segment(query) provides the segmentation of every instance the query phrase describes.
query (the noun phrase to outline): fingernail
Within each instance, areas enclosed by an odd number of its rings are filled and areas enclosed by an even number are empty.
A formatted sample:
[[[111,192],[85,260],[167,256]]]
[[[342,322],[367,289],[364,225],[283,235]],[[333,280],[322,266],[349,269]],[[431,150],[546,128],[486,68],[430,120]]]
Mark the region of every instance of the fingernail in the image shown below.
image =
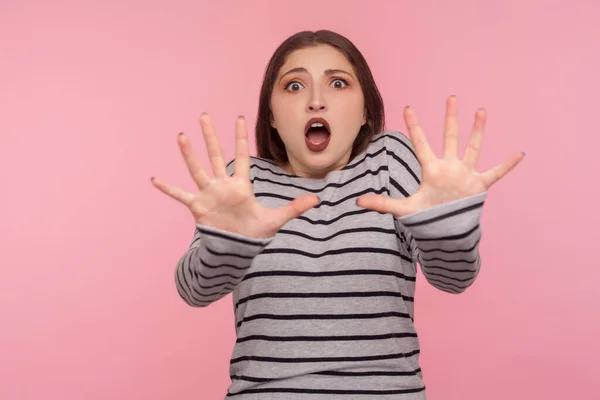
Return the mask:
[[[522,152],[523,156],[525,156],[525,152],[523,150]]]
[[[243,119],[244,117],[244,115],[239,115],[238,117],[239,119]]]
[[[404,109],[406,110],[407,109],[411,107],[408,105],[407,106],[406,105]]]
[[[150,179],[152,182],[155,178],[156,177],[151,177]]]
[[[184,135],[184,133],[182,132],[180,132],[179,135],[180,136]]]
[[[202,112],[201,115],[202,116],[207,115],[207,113],[206,112]]]

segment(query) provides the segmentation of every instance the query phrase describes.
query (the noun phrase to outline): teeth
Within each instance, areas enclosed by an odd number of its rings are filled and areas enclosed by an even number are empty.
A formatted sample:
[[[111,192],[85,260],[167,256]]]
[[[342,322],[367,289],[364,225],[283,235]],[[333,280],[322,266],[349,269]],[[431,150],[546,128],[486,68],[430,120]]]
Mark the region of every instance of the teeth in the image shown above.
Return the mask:
[[[312,125],[311,123],[311,127],[316,128],[322,127],[325,126],[321,123],[313,123]]]

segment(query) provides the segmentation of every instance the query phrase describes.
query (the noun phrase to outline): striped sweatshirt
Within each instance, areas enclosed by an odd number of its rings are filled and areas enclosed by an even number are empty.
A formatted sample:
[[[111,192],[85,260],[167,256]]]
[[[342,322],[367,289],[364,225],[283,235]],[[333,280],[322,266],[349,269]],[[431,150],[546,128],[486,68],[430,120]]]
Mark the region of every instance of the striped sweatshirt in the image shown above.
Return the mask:
[[[384,132],[374,136],[367,149],[357,156],[343,169],[331,172],[323,179],[304,178],[289,174],[269,160],[252,157],[250,175],[255,197],[266,207],[277,208],[306,193],[318,194],[320,204],[285,224],[272,238],[256,239],[196,224],[192,244],[176,264],[175,281],[179,295],[192,307],[205,307],[231,293],[235,317],[236,341],[230,363],[230,385],[224,397],[242,400],[372,400],[421,400],[426,398],[423,376],[419,363],[420,346],[414,323],[414,301],[417,264],[430,284],[445,292],[460,293],[473,283],[480,269],[479,241],[481,237],[480,216],[487,192],[434,207],[401,218],[356,206],[357,196],[370,193],[402,198],[411,195],[420,185],[421,169],[409,138],[398,132]],[[233,160],[228,166],[228,173],[233,173]]]

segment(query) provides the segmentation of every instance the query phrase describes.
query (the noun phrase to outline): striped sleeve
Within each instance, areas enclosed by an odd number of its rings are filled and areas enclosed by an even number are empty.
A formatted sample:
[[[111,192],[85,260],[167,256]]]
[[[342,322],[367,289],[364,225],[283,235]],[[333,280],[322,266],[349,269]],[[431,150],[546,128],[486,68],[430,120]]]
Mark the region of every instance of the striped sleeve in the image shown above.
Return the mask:
[[[191,244],[186,252],[178,261],[175,271],[175,281],[178,293],[187,304],[196,307],[205,307],[232,292],[245,276],[252,263],[253,259],[272,241],[274,237],[261,239],[252,238],[207,226],[196,224],[195,233]],[[233,159],[227,165],[227,171],[230,176],[234,173],[235,163]],[[251,169],[251,178],[253,173]]]
[[[396,218],[399,234],[414,262],[418,262],[427,281],[436,288],[449,293],[461,293],[473,284],[479,272],[481,261],[479,246],[482,234],[480,223],[482,208],[488,192],[439,205],[407,216]],[[390,196],[399,198],[409,196],[419,188],[421,176],[421,168],[409,138],[401,134],[391,134],[387,139],[386,147],[390,177]]]
[[[478,275],[481,262],[479,247],[481,236],[480,217],[483,205],[487,192],[441,205],[397,219],[406,229],[406,238],[411,247],[414,260],[419,262],[424,275],[430,284],[439,289],[451,293],[460,293],[467,289],[474,281]]]
[[[251,238],[237,234],[197,224],[193,241],[185,254],[181,257],[176,266],[175,277],[176,286],[179,294],[186,303],[195,307],[205,307],[225,296],[233,291],[238,283],[243,279],[251,265],[253,259],[271,242],[272,238],[261,239]]]

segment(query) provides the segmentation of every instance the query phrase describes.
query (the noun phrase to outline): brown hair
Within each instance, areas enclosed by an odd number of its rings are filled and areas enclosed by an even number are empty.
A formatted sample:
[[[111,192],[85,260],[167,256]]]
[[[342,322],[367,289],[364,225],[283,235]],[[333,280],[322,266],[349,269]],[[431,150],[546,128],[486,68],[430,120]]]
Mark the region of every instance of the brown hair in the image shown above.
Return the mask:
[[[383,101],[368,65],[362,54],[351,41],[339,34],[328,30],[304,31],[295,34],[284,41],[276,50],[272,56],[266,68],[260,93],[258,113],[255,128],[257,152],[258,157],[271,160],[278,164],[284,164],[288,162],[285,146],[276,129],[271,126],[272,115],[270,105],[271,96],[277,75],[289,54],[296,50],[304,48],[323,44],[332,46],[342,53],[352,65],[362,89],[365,102],[367,121],[361,128],[354,143],[350,159],[351,160],[367,147],[373,135],[379,133],[384,129],[385,121]]]

